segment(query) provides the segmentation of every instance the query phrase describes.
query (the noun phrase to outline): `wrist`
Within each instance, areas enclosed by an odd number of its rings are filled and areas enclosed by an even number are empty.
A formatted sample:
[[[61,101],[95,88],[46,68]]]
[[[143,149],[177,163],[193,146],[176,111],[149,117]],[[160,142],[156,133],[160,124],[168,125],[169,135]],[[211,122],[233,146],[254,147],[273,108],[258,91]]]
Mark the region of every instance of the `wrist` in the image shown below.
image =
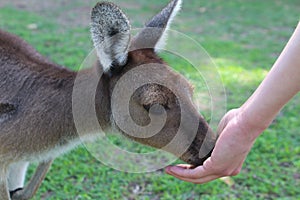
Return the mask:
[[[249,112],[245,108],[241,107],[240,110],[239,115],[237,118],[238,122],[237,122],[244,131],[243,132],[249,134],[246,136],[250,139],[248,140],[254,141],[264,130],[268,128],[272,121],[273,120],[270,121],[261,119],[261,117],[256,115],[253,115],[253,113]]]

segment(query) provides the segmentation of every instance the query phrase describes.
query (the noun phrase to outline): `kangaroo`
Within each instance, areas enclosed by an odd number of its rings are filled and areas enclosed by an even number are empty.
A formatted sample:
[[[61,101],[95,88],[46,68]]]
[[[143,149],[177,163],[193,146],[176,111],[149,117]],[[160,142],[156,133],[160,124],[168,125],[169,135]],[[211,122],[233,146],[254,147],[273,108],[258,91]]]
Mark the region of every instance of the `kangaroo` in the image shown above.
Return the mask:
[[[114,127],[117,131],[135,141],[170,152],[186,162],[195,165],[201,165],[210,154],[211,148],[204,157],[199,156],[199,149],[207,136],[209,142],[214,143],[216,139],[208,124],[198,112],[192,101],[192,89],[187,80],[181,75],[173,71],[157,54],[158,49],[162,49],[169,25],[181,7],[181,0],[172,0],[163,10],[152,18],[138,34],[131,38],[129,21],[123,12],[114,4],[107,2],[100,2],[92,9],[91,18],[91,35],[98,57],[98,61],[93,68],[79,70],[86,78],[80,79],[79,84],[88,85],[90,79],[98,80],[94,106],[96,111],[98,121],[104,131]],[[0,200],[22,200],[32,198],[43,180],[52,162],[56,157],[80,144],[82,140],[78,135],[74,121],[72,106],[72,96],[75,80],[79,72],[70,70],[50,62],[42,56],[26,42],[14,35],[0,30]],[[149,66],[148,70],[152,70],[152,74],[168,85],[172,85],[180,92],[177,96],[172,90],[160,84],[154,83],[145,84],[137,89],[132,96],[128,106],[132,120],[140,126],[147,126],[155,116],[166,115],[164,127],[155,134],[147,137],[147,133],[141,133],[142,137],[128,133],[119,127],[112,116],[112,101],[113,89],[121,78],[128,72],[132,72],[140,65]],[[28,184],[23,189],[26,170],[29,162],[36,162],[40,163]],[[166,148],[165,147],[176,135],[179,128],[183,134],[180,141]],[[91,139],[96,133],[87,126],[86,138]],[[184,126],[180,127],[182,109],[187,113]],[[192,133],[196,124],[196,131],[195,138]],[[128,85],[121,89],[126,93]]]

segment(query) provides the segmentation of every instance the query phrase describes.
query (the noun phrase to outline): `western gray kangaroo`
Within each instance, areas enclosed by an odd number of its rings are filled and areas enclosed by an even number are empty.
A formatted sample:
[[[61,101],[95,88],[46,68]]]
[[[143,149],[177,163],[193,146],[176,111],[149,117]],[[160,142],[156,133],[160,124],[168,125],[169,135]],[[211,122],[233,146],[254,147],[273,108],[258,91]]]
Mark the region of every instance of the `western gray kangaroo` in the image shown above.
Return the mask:
[[[156,50],[162,47],[170,23],[181,7],[181,0],[172,0],[162,11],[152,18],[138,34],[131,38],[130,25],[128,19],[116,5],[106,2],[99,3],[93,8],[91,16],[91,35],[99,59],[94,68],[85,69],[80,72],[88,77],[81,80],[83,84],[87,84],[89,78],[99,79],[95,99],[95,107],[98,120],[104,130],[114,126],[122,134],[143,144],[157,148],[161,148],[172,153],[188,163],[199,166],[209,155],[209,151],[204,158],[199,157],[199,151],[204,139],[208,136],[210,143],[215,141],[214,135],[205,120],[198,112],[192,101],[192,90],[187,80],[182,76],[176,73],[157,55]],[[0,200],[6,200],[29,199],[33,196],[43,180],[54,158],[80,144],[81,140],[76,131],[72,109],[72,94],[75,80],[78,73],[49,62],[27,43],[16,36],[0,30]],[[138,125],[145,126],[150,123],[153,115],[167,114],[163,128],[155,135],[148,137],[139,137],[125,132],[116,124],[112,116],[111,100],[114,87],[122,76],[140,65],[149,65],[149,69],[155,70],[156,75],[169,85],[176,87],[180,93],[178,97],[170,89],[155,83],[146,84],[135,91],[128,106],[130,110],[131,117]],[[182,110],[188,113],[185,125],[181,128],[184,135],[176,145],[164,148],[176,135],[181,121]],[[29,183],[23,188],[25,174],[29,162],[36,162],[40,163]],[[94,137],[88,129],[86,132],[87,138]],[[195,138],[192,134],[195,123],[197,128]],[[181,154],[178,149],[184,149]],[[122,89],[126,92],[127,86]],[[179,98],[183,105],[179,104]]]

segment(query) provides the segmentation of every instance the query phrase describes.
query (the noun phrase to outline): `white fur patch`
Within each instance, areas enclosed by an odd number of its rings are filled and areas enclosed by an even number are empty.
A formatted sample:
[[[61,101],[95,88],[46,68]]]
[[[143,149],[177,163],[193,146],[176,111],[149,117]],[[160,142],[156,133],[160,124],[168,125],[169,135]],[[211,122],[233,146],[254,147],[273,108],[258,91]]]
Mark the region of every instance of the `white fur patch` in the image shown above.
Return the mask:
[[[34,162],[39,162],[52,160],[59,156],[64,154],[70,151],[80,145],[84,142],[90,142],[94,141],[98,138],[102,136],[100,133],[90,133],[90,134],[83,136],[78,137],[68,141],[68,143],[63,145],[58,145],[53,148],[49,149],[46,149],[36,153],[29,155],[25,156],[25,158],[21,161]]]
[[[22,188],[24,185],[25,177],[27,169],[29,163],[27,162],[17,162],[19,163],[14,163],[9,167],[8,182],[8,187],[10,191],[12,191],[18,188]]]
[[[104,48],[101,46],[104,44],[99,44],[101,45],[97,45],[96,48],[97,55],[98,57],[104,73],[108,72],[111,66],[113,61],[110,55],[104,52]]]
[[[169,19],[166,27],[162,35],[159,40],[155,46],[155,52],[159,52],[159,50],[164,49],[165,45],[166,45],[167,37],[168,36],[167,33],[171,24],[175,17],[181,9],[182,5],[182,0],[178,0],[178,1],[174,9],[173,10]]]
[[[92,10],[91,23],[91,33],[93,42],[96,49],[99,60],[101,65],[104,72],[108,72],[112,66],[112,63],[116,63],[116,64],[121,66],[126,64],[129,44],[130,40],[130,25],[129,21],[124,13],[117,6],[112,3],[106,2],[101,2],[96,5]]]

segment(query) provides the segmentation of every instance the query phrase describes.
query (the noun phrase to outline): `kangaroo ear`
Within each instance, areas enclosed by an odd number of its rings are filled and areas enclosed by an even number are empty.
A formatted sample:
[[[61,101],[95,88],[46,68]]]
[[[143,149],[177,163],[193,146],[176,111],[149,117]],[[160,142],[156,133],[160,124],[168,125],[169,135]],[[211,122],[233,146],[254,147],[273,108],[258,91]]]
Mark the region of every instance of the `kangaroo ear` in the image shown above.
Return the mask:
[[[104,73],[108,73],[110,71],[119,71],[126,64],[127,60],[128,52],[130,41],[130,24],[127,18],[123,12],[115,5],[111,3],[106,2],[102,2],[96,4],[92,11],[91,16],[91,33],[93,42],[97,52],[98,57]]]
[[[172,21],[181,8],[182,0],[172,0],[163,10],[152,18],[145,26],[141,32],[137,34],[134,38],[132,42],[132,48],[153,48],[157,51],[160,49],[164,48],[166,39],[167,37],[167,32]]]

